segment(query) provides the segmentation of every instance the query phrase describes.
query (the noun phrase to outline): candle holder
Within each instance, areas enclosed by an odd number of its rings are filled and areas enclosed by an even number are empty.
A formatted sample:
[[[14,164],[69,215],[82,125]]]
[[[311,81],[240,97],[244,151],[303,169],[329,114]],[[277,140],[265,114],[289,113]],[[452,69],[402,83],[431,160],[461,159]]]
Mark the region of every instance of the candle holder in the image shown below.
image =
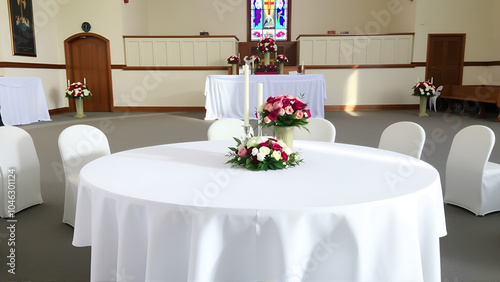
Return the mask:
[[[263,137],[263,132],[262,134],[263,128],[261,124],[261,117],[262,113],[260,112],[258,112],[257,115],[258,122],[257,129],[257,136],[261,137],[262,135]]]
[[[246,125],[241,126],[243,127],[244,135],[245,138],[251,138],[252,132],[252,127],[250,125],[244,126]]]

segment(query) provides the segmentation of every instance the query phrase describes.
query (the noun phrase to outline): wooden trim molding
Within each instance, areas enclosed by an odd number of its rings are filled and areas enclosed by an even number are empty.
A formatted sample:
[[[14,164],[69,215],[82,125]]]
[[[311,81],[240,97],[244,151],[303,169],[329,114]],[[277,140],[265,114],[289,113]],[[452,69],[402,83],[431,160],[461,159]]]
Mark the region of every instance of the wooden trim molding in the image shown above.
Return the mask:
[[[420,105],[416,104],[403,104],[399,105],[325,105],[324,107],[326,112],[339,111],[348,111],[346,112],[355,111],[378,111],[401,110],[409,110],[418,109]]]
[[[379,69],[384,68],[413,68],[417,66],[413,64],[374,64],[372,65],[305,65],[304,67],[306,71],[309,69],[364,69],[375,68]]]
[[[402,35],[413,35],[416,33],[383,33],[379,34],[313,34],[299,35],[296,40],[299,40],[300,37],[332,37],[351,36],[368,36],[372,37],[375,36]]]
[[[54,64],[38,63],[34,63],[14,62],[0,62],[0,68],[18,68],[39,69],[65,69],[65,64]]]
[[[123,38],[234,38],[238,41],[239,41],[238,37],[234,35],[185,35],[174,36],[154,35],[124,35]]]
[[[126,70],[139,70],[143,71],[156,70],[168,70],[189,71],[201,71],[216,70],[220,70],[227,71],[228,67],[229,66],[171,66],[167,67],[151,66],[125,66],[121,69]]]

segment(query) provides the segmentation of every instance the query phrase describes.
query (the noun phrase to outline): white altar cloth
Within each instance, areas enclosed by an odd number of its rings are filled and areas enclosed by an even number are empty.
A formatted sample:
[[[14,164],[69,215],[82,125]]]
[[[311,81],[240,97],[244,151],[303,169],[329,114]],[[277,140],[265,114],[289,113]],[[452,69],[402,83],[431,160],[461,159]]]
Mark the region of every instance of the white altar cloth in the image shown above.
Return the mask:
[[[304,102],[308,103],[308,109],[310,109],[312,117],[324,118],[324,102],[327,98],[325,79],[322,74],[307,74],[303,75],[249,75],[250,113],[250,119],[256,119],[255,114],[257,106],[257,83],[263,83],[264,102],[269,97],[274,97],[279,95],[288,94],[298,97],[304,93]],[[212,120],[226,118],[237,118],[243,120],[244,116],[244,75],[209,75],[206,79],[205,90],[206,101],[205,103],[206,113],[205,120]]]
[[[0,114],[4,125],[18,125],[29,124],[40,121],[50,121],[51,119],[48,110],[44,91],[40,77],[0,77]]]
[[[296,141],[294,145],[305,161],[300,166],[280,171],[251,171],[241,168],[232,168],[226,164],[228,148],[234,142],[222,141],[201,141],[148,147],[112,154],[89,163],[81,170],[73,246],[91,246],[91,281],[384,281],[441,281],[439,238],[446,235],[443,201],[439,174],[435,168],[423,161],[400,154],[373,148],[326,142]]]

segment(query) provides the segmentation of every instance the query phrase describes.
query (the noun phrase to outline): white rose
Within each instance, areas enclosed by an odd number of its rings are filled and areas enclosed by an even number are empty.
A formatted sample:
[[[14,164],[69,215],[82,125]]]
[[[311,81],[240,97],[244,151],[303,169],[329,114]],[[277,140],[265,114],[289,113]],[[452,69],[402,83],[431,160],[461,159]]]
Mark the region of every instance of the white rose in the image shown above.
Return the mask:
[[[266,156],[267,155],[259,152],[257,155],[257,160],[261,162],[264,161],[264,160]]]
[[[258,149],[254,147],[252,150],[251,154],[254,156],[255,156],[259,153],[259,149]]]
[[[266,147],[262,147],[259,149],[259,153],[265,154],[266,155],[270,154],[271,151],[270,148]]]
[[[248,140],[246,144],[247,147],[255,147],[258,143],[257,139],[259,138],[257,137],[253,137],[249,139]]]
[[[278,151],[274,151],[273,150],[272,157],[278,161],[281,159],[281,153]]]

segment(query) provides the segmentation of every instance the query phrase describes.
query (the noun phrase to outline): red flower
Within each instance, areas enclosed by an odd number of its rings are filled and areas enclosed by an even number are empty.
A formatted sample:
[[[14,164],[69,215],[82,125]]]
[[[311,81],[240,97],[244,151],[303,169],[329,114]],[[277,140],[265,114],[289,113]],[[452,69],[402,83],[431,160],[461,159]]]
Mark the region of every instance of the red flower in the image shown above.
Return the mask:
[[[295,111],[300,110],[306,107],[306,104],[299,100],[295,100],[295,103],[293,104],[293,108]]]
[[[281,152],[281,156],[284,162],[288,161],[288,156],[285,152]]]
[[[278,120],[277,119],[278,115],[277,114],[275,111],[271,111],[268,116],[268,118],[272,121]]]
[[[269,140],[266,140],[266,141],[259,144],[258,147],[258,148],[263,147],[268,147],[269,145]]]
[[[271,149],[275,151],[279,151],[283,148],[277,143],[272,143],[271,145]]]

